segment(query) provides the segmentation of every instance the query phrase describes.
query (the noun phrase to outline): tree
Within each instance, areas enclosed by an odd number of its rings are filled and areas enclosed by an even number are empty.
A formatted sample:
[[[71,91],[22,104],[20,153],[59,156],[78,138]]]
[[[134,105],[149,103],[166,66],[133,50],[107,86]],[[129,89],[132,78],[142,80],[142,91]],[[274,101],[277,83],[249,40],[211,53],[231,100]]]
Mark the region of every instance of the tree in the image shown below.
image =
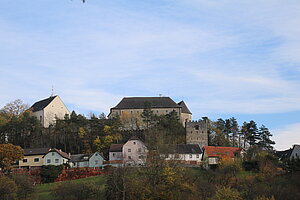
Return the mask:
[[[29,108],[29,106],[28,104],[24,104],[21,99],[17,99],[11,102],[6,104],[0,111],[2,114],[6,115],[9,119],[13,117],[14,116],[18,116],[22,114],[24,112]]]
[[[259,139],[258,143],[257,144],[261,149],[269,151],[273,150],[272,144],[273,145],[276,143],[269,138],[272,136],[272,135],[269,130],[270,129],[266,128],[263,124],[259,129],[258,133]]]
[[[23,150],[20,146],[16,146],[12,144],[0,144],[0,167],[4,172],[5,173],[9,172],[11,168],[11,165],[17,160],[19,160],[23,158]]]
[[[56,178],[60,175],[64,167],[62,166],[64,165],[57,165],[59,166],[51,165],[45,165],[41,167],[41,174],[40,172],[41,178],[43,183],[47,183],[54,182]]]
[[[141,116],[143,120],[146,125],[147,130],[154,122],[154,115],[152,110],[151,109],[151,103],[147,101],[145,103],[145,107],[141,115]]]
[[[249,143],[250,147],[256,145],[257,143],[258,138],[259,140],[258,130],[256,122],[255,123],[252,119],[249,123],[246,123],[244,122],[242,130],[244,131],[245,138],[245,142],[246,141]]]

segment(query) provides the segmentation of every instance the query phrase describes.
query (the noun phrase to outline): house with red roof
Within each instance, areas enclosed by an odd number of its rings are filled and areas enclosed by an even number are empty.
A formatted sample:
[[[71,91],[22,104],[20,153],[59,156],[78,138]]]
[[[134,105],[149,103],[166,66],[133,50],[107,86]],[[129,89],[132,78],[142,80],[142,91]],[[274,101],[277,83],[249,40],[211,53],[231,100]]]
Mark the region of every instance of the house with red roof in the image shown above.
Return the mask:
[[[241,157],[244,152],[245,151],[241,148],[233,147],[227,147],[209,146],[204,146],[203,148],[202,161],[203,163],[206,168],[210,166],[219,164],[220,160],[225,159],[231,159],[233,160],[237,158]]]

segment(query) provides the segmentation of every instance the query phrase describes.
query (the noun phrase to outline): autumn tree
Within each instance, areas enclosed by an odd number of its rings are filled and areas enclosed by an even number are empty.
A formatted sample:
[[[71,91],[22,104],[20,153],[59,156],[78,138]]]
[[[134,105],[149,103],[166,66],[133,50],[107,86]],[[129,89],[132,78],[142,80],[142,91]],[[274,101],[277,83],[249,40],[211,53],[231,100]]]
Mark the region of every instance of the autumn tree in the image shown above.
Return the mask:
[[[29,107],[29,105],[28,104],[24,104],[21,99],[17,99],[11,102],[6,104],[0,111],[1,115],[4,116],[5,116],[10,119],[11,118],[14,116],[18,116],[28,109]]]
[[[8,173],[11,169],[11,165],[17,160],[19,160],[23,158],[23,150],[20,146],[16,146],[11,144],[0,144],[0,168],[5,172],[3,173]]]

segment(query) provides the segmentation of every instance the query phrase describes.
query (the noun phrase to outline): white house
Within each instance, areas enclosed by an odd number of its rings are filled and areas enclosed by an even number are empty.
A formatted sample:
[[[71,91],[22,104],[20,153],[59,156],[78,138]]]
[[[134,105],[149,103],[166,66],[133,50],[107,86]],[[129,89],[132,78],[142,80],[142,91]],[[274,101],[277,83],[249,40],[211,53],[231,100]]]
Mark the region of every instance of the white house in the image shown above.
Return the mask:
[[[49,125],[55,123],[56,118],[57,119],[63,119],[66,114],[70,115],[70,112],[62,101],[59,96],[50,96],[50,97],[39,101],[35,103],[31,106],[32,114],[33,116],[37,117],[37,118],[45,128],[49,127]]]
[[[202,154],[203,152],[201,148],[198,144],[175,144],[173,145],[169,145],[168,148],[167,153],[162,155],[166,161],[178,161],[184,164],[192,165],[199,165],[201,162]]]
[[[103,165],[103,160],[104,162],[103,156],[98,152],[94,152],[96,153],[88,154],[79,154],[71,155],[69,163],[71,167],[102,167]]]
[[[123,146],[122,150],[123,154],[123,161],[125,165],[130,166],[141,166],[145,164],[146,162],[146,158],[148,150],[144,143],[142,141],[135,137],[131,137]]]
[[[44,158],[44,165],[59,165],[66,164],[68,163],[70,159],[70,155],[60,150],[54,148],[44,155],[46,156],[42,157]]]

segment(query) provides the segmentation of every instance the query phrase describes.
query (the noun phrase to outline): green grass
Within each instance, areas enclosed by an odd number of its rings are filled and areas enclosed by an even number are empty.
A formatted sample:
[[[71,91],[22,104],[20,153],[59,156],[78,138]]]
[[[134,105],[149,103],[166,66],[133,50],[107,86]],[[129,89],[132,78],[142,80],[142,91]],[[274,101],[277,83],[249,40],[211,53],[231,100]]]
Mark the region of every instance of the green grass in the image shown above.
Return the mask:
[[[51,194],[52,189],[58,185],[59,184],[64,182],[58,182],[56,183],[50,183],[38,185],[35,186],[35,190],[31,196],[30,195],[30,200],[53,200],[54,198]],[[83,179],[72,180],[72,182],[77,183],[93,182],[94,183],[99,186],[100,194],[100,199],[105,199],[105,176],[93,176],[95,177],[81,178]]]

